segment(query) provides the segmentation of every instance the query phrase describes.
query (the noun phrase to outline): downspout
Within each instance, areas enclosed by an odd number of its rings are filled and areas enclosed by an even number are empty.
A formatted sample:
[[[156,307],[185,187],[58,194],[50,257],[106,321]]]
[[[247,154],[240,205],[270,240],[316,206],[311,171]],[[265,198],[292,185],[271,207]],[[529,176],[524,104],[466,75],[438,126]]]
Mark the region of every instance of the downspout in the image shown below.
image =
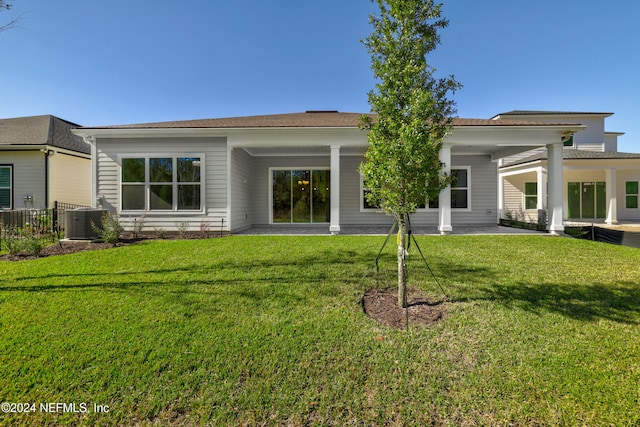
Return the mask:
[[[45,172],[45,202],[44,204],[46,209],[50,208],[49,204],[50,198],[50,165],[49,158],[58,152],[48,145],[46,145],[43,149],[39,150],[44,154],[45,166],[44,170]]]
[[[92,136],[82,136],[84,142],[90,145],[91,151],[91,194],[91,207],[95,208],[98,207],[97,184],[97,148],[95,142],[95,138]]]
[[[42,150],[44,154],[45,166],[45,208],[46,210],[49,206],[49,195],[50,187],[49,189],[50,184],[49,173],[49,152],[48,147],[44,146],[46,147]]]

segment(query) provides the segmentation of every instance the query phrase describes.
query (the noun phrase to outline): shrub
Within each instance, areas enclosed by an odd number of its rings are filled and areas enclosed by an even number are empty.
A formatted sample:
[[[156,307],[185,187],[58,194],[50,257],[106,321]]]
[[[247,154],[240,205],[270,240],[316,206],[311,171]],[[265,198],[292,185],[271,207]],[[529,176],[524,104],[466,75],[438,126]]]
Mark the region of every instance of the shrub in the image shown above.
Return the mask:
[[[102,223],[99,227],[92,223],[92,228],[99,236],[102,241],[106,243],[109,243],[115,246],[120,240],[120,236],[123,232],[123,228],[120,223],[116,215],[106,212],[102,217]]]
[[[42,251],[44,247],[44,242],[39,236],[29,233],[23,236],[22,242],[22,246],[23,250],[29,254],[37,257],[40,256]]]
[[[203,237],[207,238],[208,237],[209,229],[209,223],[208,223],[203,220],[200,224],[200,232],[201,232]]]
[[[24,229],[16,228],[11,228],[7,230],[4,241],[5,246],[8,252],[11,256],[15,256],[23,252],[35,256],[40,256],[45,245],[44,244],[43,237],[38,233],[34,233],[32,228],[28,224]]]
[[[160,239],[164,239],[166,236],[166,231],[164,228],[160,227],[159,227],[154,228],[154,229],[156,237]]]
[[[134,218],[134,222],[132,231],[133,237],[134,239],[138,239],[141,233],[144,226],[145,221],[145,217],[146,216],[142,215],[138,218]]]
[[[7,232],[4,241],[5,246],[9,254],[12,256],[18,255],[23,249],[23,242],[19,232],[15,229],[12,228],[7,230]]]
[[[186,238],[189,225],[189,222],[187,221],[181,221],[183,222],[176,223],[180,237],[184,239],[185,238]]]

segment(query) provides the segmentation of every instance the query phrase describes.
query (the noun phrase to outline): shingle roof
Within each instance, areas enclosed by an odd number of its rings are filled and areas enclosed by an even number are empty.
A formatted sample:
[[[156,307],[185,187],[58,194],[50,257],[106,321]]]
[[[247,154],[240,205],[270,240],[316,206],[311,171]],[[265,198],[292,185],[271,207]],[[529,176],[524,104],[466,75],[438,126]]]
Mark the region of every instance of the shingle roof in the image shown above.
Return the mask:
[[[236,128],[320,128],[324,127],[343,128],[357,128],[363,115],[368,115],[375,120],[376,114],[346,113],[334,111],[308,111],[302,113],[298,113],[222,118],[162,122],[108,126],[87,127],[83,129],[164,129],[209,128],[213,129]],[[474,119],[454,118],[453,124],[460,127],[473,126],[552,126],[554,123],[542,123],[530,121]],[[566,125],[566,123],[558,123],[554,125]]]
[[[628,153],[622,152],[581,150],[572,148],[565,148],[563,151],[563,160],[599,159],[600,160],[605,159],[640,159],[640,153]],[[547,159],[547,155],[546,150],[533,155],[504,165],[504,167],[519,165]]]
[[[613,115],[613,113],[603,112],[581,112],[559,111],[549,111],[527,110],[514,110],[512,111],[506,112],[498,114],[496,117],[501,116],[519,116],[542,115],[556,115],[560,116],[567,115]]]
[[[0,145],[6,146],[11,145],[48,145],[75,151],[81,153],[90,154],[90,147],[78,136],[72,134],[71,129],[79,127],[79,125],[67,121],[51,115],[36,116],[4,119],[0,119]]]

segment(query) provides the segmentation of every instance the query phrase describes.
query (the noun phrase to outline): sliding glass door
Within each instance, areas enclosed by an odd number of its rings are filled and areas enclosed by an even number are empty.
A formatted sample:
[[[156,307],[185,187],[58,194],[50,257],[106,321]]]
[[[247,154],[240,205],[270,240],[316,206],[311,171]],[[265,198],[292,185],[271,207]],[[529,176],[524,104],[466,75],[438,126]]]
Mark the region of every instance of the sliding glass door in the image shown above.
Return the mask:
[[[294,169],[272,170],[272,223],[326,223],[330,221],[330,202],[329,198],[330,174],[328,170]]]
[[[568,208],[568,219],[601,219],[606,217],[606,182],[569,182],[567,194]]]

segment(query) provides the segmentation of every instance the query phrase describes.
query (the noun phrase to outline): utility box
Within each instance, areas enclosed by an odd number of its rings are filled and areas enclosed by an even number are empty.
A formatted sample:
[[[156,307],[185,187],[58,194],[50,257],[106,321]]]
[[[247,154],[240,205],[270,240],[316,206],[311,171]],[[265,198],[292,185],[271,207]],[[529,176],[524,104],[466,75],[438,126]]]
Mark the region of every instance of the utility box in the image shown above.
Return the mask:
[[[100,237],[98,230],[102,228],[103,216],[108,212],[104,209],[86,208],[81,208],[65,211],[65,237],[74,240],[94,240]]]

